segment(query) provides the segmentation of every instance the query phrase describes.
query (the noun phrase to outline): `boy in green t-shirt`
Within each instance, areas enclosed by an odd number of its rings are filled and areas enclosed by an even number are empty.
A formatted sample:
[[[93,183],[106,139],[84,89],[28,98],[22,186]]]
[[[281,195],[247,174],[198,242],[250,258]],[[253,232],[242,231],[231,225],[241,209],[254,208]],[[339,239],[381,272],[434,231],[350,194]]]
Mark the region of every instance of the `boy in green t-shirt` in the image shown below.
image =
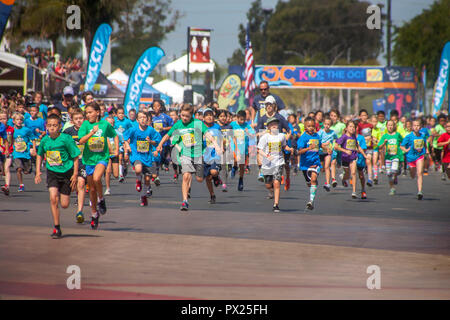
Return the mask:
[[[437,142],[440,136],[446,132],[445,126],[447,122],[447,116],[444,114],[440,114],[437,119],[438,120],[438,124],[432,129],[431,130],[431,134],[433,138],[432,143],[432,157],[435,164],[435,171],[438,171],[440,166],[441,166],[441,162],[443,154],[443,148],[438,146]],[[445,177],[445,170],[443,166],[442,168],[442,177],[446,178]]]
[[[396,184],[396,180],[397,176],[400,172],[400,163],[403,158],[403,153],[400,148],[401,143],[403,139],[400,133],[396,132],[396,124],[394,120],[389,120],[386,125],[388,133],[385,133],[381,138],[378,144],[378,148],[383,148],[385,145],[385,157],[386,169],[387,175],[389,179],[390,191],[389,195],[395,195],[396,191],[394,185]]]
[[[76,187],[78,176],[78,161],[74,161],[80,155],[80,151],[72,137],[64,133],[61,133],[61,119],[56,115],[50,115],[47,119],[47,128],[48,134],[41,141],[37,154],[35,184],[41,183],[41,165],[44,155],[46,159],[47,175],[47,185],[50,196],[50,203],[54,225],[53,233],[50,235],[54,239],[61,238],[62,234],[60,227],[60,214],[58,203],[59,201],[62,208],[67,208],[70,203],[70,194]]]

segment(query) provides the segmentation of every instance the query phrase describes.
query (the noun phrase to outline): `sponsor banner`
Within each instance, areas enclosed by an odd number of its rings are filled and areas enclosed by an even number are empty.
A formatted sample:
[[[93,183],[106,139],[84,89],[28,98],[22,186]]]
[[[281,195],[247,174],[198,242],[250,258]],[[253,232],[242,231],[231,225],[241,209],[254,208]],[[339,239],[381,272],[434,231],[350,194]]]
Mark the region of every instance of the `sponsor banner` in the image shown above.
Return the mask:
[[[109,42],[112,29],[108,24],[101,24],[97,30],[94,37],[91,47],[91,51],[90,51],[88,67],[86,75],[86,80],[84,88],[85,92],[91,90],[95,84],[101,68],[103,63],[103,59],[105,54],[108,47]]]
[[[384,111],[385,113],[385,106],[386,100],[383,98],[379,98],[381,99],[377,99],[373,100],[372,105],[373,103],[373,113],[375,114],[379,111]]]
[[[189,39],[190,63],[210,63],[210,30],[206,29],[190,28]]]
[[[412,110],[415,110],[415,96],[416,92],[415,90],[393,89],[385,89],[384,92],[385,107],[384,110],[387,116],[390,112],[390,111],[394,109],[398,111],[400,116],[410,116]]]
[[[332,66],[263,66],[259,65],[255,67],[255,80],[258,86],[262,80],[268,81],[271,87],[293,88],[340,89],[376,89],[380,90],[388,88],[395,89],[416,89],[415,76],[415,72],[413,68],[405,67],[393,67],[389,68],[373,66],[374,67]]]
[[[219,91],[218,98],[219,109],[232,110],[234,111],[239,109],[239,104],[240,100],[244,100],[242,93],[242,81],[238,74],[231,74],[226,77],[221,86]],[[245,105],[244,101],[241,102],[246,106]]]
[[[126,113],[131,109],[139,110],[139,103],[144,85],[147,78],[150,74],[154,68],[159,62],[164,55],[164,51],[158,47],[151,47],[146,50],[136,63],[129,79],[126,93],[124,101],[124,105]]]
[[[440,110],[444,101],[445,96],[448,84],[449,73],[450,51],[450,42],[447,42],[444,47],[442,52],[439,71],[438,78],[436,82],[435,90],[433,98],[433,116],[435,116]],[[450,101],[449,103],[449,109],[450,107]]]

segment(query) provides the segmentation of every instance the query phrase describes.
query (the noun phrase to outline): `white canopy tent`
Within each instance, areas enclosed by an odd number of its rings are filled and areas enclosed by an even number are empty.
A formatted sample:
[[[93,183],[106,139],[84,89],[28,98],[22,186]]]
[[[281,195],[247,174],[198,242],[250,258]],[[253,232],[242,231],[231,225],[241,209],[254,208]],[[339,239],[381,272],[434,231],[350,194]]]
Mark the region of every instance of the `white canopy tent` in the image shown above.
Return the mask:
[[[152,85],[157,90],[171,97],[174,104],[175,103],[182,103],[184,99],[184,87],[176,82],[173,81],[169,79],[166,79]],[[196,104],[201,103],[204,99],[202,95],[195,92],[193,94],[193,98],[194,104]]]
[[[186,72],[187,70],[187,54],[167,64],[166,65],[166,71],[169,72]],[[189,73],[199,72],[201,73],[205,73],[206,71],[213,72],[215,68],[215,63],[211,58],[210,63],[189,63]]]

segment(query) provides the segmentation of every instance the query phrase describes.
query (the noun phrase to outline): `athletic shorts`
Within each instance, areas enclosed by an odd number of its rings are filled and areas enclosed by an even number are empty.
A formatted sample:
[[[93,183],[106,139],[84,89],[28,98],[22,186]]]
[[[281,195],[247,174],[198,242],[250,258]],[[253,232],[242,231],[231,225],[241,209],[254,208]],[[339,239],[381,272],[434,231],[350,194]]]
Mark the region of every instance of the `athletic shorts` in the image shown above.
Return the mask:
[[[425,159],[424,155],[420,156],[419,158],[412,162],[408,162],[408,166],[411,168],[415,168],[417,166],[417,162],[420,160],[424,160]]]
[[[195,163],[193,158],[187,157],[183,157],[183,155],[180,159],[182,171],[182,174],[187,173],[195,173],[196,177],[203,178],[204,176],[204,164],[201,159]]]
[[[71,193],[71,188],[70,184],[71,184],[70,180],[73,174],[73,168],[63,173],[60,173],[49,170],[47,170],[47,188],[56,187],[61,194],[66,195],[70,195]]]
[[[14,161],[14,165],[16,169],[16,171],[20,168],[22,169],[25,174],[30,174],[32,171],[32,164],[31,159],[17,158],[15,158]]]
[[[400,162],[398,159],[394,159],[392,160],[385,160],[386,171],[387,175],[399,174],[401,170],[401,167]]]
[[[284,158],[285,164],[289,164],[290,162],[290,158],[291,160],[292,153],[282,153],[284,154]]]
[[[143,164],[142,163],[141,161],[137,160],[133,163],[132,164],[134,169],[137,165],[141,165],[142,167],[142,174],[145,175],[151,175],[156,174],[156,168],[152,166],[147,166]]]
[[[332,156],[328,154],[328,153],[326,154],[319,154],[320,161],[323,162],[325,161],[326,156]]]
[[[318,178],[320,171],[320,167],[318,166],[314,168],[309,168],[306,170],[302,170],[304,177],[307,183],[311,182],[311,176],[312,172],[315,172],[317,175]]]
[[[77,160],[79,161],[78,166],[78,177],[80,177],[84,179],[88,178],[87,177],[86,170],[86,166],[83,164],[81,159]]]
[[[220,164],[212,163],[210,164],[204,163],[204,177],[211,175],[211,170],[215,170],[219,172],[221,171],[221,166]]]
[[[373,155],[374,151],[374,149],[366,149],[365,151],[366,155]]]
[[[334,150],[333,149],[332,156],[332,160],[336,160],[337,162],[337,164],[341,165],[342,161],[341,156],[341,152]]]
[[[101,161],[96,165],[85,165],[86,174],[87,178],[88,176],[92,176],[95,170],[96,166],[100,164],[107,168],[107,164],[108,165],[106,161]]]
[[[277,166],[269,169],[261,168],[261,174],[262,172],[264,178],[264,182],[267,184],[271,184],[274,180],[279,180],[281,183],[284,165],[285,164]]]
[[[116,158],[116,156],[112,156],[111,158],[110,156],[111,163],[115,164],[119,164],[119,159],[118,155]]]
[[[349,162],[346,161],[342,161],[342,167],[347,168],[349,168],[350,164],[355,161],[356,163],[357,159],[356,159],[354,160],[353,160]]]

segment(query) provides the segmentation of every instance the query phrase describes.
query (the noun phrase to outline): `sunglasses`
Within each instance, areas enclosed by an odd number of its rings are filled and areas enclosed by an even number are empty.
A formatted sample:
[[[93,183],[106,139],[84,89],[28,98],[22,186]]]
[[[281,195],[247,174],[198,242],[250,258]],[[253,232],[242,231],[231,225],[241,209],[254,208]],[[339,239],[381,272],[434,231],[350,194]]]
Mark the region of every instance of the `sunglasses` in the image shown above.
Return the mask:
[[[267,91],[270,89],[268,88],[260,88],[261,91]]]

